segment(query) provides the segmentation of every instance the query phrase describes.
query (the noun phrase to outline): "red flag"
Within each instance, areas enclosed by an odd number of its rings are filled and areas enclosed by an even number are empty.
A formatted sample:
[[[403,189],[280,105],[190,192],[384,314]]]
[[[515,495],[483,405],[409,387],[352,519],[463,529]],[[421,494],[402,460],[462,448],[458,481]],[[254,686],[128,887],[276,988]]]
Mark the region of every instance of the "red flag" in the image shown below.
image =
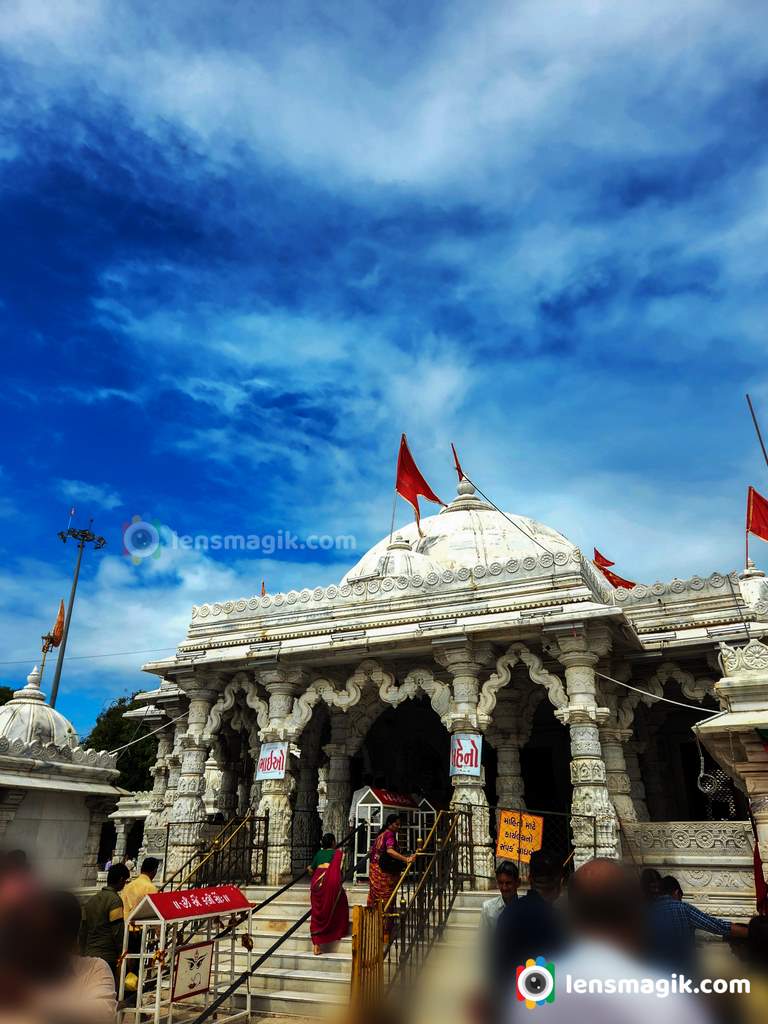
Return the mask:
[[[609,560],[599,552],[597,548],[594,548],[594,564],[602,569],[611,567],[615,565],[615,563]]]
[[[50,636],[51,646],[58,647],[61,643],[63,635],[65,611],[63,598],[62,598],[56,621]]]
[[[459,481],[460,483],[464,478],[464,474],[461,466],[459,460],[455,447],[453,443],[451,443],[452,452],[454,457],[455,465]]]
[[[750,485],[748,490],[746,530],[764,540],[768,541],[768,501]]]
[[[615,563],[609,560],[598,551],[595,547],[593,563],[611,584],[615,587],[625,589],[631,589],[636,586],[636,583],[625,579],[612,572],[609,567],[614,566]]]
[[[637,583],[625,579],[612,572],[611,570],[598,566],[598,567],[608,581],[615,587],[625,589],[631,589],[635,587]]]
[[[431,489],[416,465],[410,452],[407,443],[406,435],[402,434],[397,463],[396,490],[402,497],[412,505],[415,511],[416,522],[420,533],[420,514],[417,496],[421,495],[429,500],[441,505],[445,504]]]

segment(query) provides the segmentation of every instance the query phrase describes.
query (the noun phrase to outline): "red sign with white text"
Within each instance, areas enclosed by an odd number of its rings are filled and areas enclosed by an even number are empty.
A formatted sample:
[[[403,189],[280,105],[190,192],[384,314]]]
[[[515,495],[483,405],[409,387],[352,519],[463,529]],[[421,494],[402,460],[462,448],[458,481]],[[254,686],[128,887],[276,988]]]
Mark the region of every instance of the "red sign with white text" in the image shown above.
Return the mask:
[[[232,885],[181,890],[173,892],[157,892],[148,896],[161,918],[168,921],[248,910],[251,905],[240,889]]]

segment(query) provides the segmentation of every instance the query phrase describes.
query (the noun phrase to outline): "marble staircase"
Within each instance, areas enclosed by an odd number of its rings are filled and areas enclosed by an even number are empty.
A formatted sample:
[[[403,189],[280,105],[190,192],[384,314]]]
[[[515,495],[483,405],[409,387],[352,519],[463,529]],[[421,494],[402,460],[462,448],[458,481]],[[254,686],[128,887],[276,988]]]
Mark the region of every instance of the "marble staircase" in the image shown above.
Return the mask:
[[[271,1017],[297,1018],[306,1021],[320,1021],[341,1017],[348,1003],[352,954],[351,937],[345,938],[319,956],[313,956],[308,920],[259,969],[250,980],[252,1019]],[[433,950],[424,973],[427,979],[436,972],[428,965],[456,960],[466,966],[469,950],[476,948],[481,905],[489,893],[467,891],[457,897],[442,940]],[[309,886],[297,885],[253,916],[254,950],[249,954],[244,949],[237,954],[236,967],[243,971],[309,909]],[[346,886],[350,906],[364,904],[367,898],[367,885]],[[265,887],[250,887],[245,891],[252,902],[260,902],[276,890]]]

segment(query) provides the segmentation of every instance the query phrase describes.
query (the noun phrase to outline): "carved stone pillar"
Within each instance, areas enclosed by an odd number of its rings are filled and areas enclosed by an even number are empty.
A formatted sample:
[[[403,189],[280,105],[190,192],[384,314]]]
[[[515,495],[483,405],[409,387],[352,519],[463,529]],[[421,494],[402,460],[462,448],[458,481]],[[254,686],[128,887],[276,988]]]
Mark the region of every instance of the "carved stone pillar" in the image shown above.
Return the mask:
[[[269,826],[267,860],[267,881],[269,885],[279,885],[291,879],[292,799],[297,786],[289,758],[284,779],[264,780],[261,784],[261,791],[258,811],[260,815],[269,813]],[[259,677],[269,694],[269,726],[263,735],[265,741],[284,738],[290,742],[294,738],[286,732],[285,724],[293,708],[294,698],[308,682],[307,674],[300,669],[278,667],[260,671]]]
[[[451,733],[466,731],[479,732],[477,708],[480,688],[480,673],[494,662],[491,645],[460,641],[435,642],[433,648],[436,660],[447,669],[452,678],[453,690],[448,719]],[[451,807],[464,807],[471,811],[475,878],[475,886],[479,889],[489,889],[494,873],[494,855],[490,835],[490,815],[486,792],[484,770],[479,777],[457,775],[452,777]]]
[[[604,725],[599,730],[600,740],[606,771],[606,781],[609,794],[620,823],[637,821],[636,811],[631,795],[631,782],[625,758],[625,745],[632,735],[631,730]]]
[[[165,851],[165,830],[163,815],[169,775],[168,758],[172,751],[174,735],[172,728],[168,727],[158,735],[158,746],[155,764],[150,771],[153,777],[153,785],[149,807],[149,813],[145,821],[142,850],[144,855],[156,857],[162,861]]]
[[[116,839],[113,857],[113,862],[120,862],[125,859],[126,851],[127,837],[129,826],[129,822],[124,819],[115,819],[114,822],[116,834]]]
[[[344,838],[348,832],[348,815],[352,792],[351,787],[351,762],[345,743],[329,743],[322,748],[329,759],[327,782],[327,798],[322,819],[323,832],[332,832],[338,841]]]
[[[203,834],[207,816],[203,797],[205,790],[205,766],[208,755],[208,744],[202,735],[210,710],[216,696],[216,690],[200,685],[188,684],[189,704],[187,731],[180,738],[179,744],[181,757],[180,774],[170,817],[171,827],[169,849],[170,871],[176,870],[196,849]]]
[[[624,753],[627,771],[630,781],[630,794],[634,808],[636,819],[641,822],[650,820],[646,797],[646,792],[640,768],[640,757],[645,745],[635,740],[631,740],[624,745]]]
[[[498,805],[498,809],[525,809],[524,786],[520,763],[520,746],[516,736],[507,734],[502,736],[495,745],[497,756],[498,773],[496,786]]]
[[[574,860],[577,867],[594,856],[616,858],[619,853],[619,839],[616,815],[607,786],[606,769],[598,729],[609,717],[609,709],[598,707],[595,667],[601,655],[607,650],[582,633],[575,635],[557,635],[557,656],[565,669],[568,706],[555,712],[556,717],[569,727],[571,746],[571,777],[572,789],[571,821],[575,851]]]

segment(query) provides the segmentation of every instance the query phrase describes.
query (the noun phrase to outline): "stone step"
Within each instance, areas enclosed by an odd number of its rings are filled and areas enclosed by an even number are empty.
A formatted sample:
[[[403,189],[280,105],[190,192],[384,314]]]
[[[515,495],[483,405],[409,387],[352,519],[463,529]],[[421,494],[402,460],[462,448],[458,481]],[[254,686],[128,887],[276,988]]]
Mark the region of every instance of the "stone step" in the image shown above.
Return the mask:
[[[266,964],[251,977],[251,994],[266,992],[272,993],[287,990],[306,993],[310,995],[326,995],[344,1002],[348,999],[350,985],[349,978],[339,974],[327,973],[321,970],[290,970],[278,967],[271,967]],[[315,957],[316,962],[321,958]]]
[[[288,971],[319,970],[326,974],[336,977],[348,977],[351,971],[351,944],[343,951],[325,952],[317,957],[310,951],[287,951],[282,947],[265,962],[264,968],[273,967]],[[245,950],[235,956],[236,969],[240,972],[245,970],[261,955],[266,952],[267,947],[262,948],[256,947],[249,955]]]
[[[280,950],[294,952],[311,952],[311,940],[308,921],[280,946]],[[280,933],[255,929],[252,933],[255,945],[264,951],[279,937]],[[348,936],[336,944],[337,948],[334,952],[343,952],[348,946],[351,952],[351,937]]]

